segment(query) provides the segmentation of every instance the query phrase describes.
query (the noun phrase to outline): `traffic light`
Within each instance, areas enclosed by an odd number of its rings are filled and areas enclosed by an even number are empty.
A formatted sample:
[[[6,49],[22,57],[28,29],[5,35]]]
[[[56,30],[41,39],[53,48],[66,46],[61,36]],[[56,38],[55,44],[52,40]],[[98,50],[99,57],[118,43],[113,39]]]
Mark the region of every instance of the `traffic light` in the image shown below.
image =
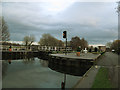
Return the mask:
[[[66,38],[67,36],[67,31],[63,31],[63,38]]]

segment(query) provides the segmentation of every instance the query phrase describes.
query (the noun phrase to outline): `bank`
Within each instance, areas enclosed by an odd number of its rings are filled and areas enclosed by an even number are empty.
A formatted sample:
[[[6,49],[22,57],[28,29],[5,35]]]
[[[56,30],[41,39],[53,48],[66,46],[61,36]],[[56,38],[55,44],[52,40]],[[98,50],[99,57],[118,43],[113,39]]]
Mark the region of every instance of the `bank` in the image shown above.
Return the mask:
[[[108,68],[104,67],[100,67],[100,68],[96,76],[92,86],[91,88],[114,88],[114,87],[111,82],[109,78],[108,72],[109,74]]]
[[[72,88],[89,88],[93,89],[96,88],[94,89],[101,88],[110,88],[108,89],[117,88],[119,86],[118,83],[118,67],[115,65],[118,65],[118,55],[115,54],[110,52],[107,52],[101,56],[97,61],[98,61],[95,66],[91,67],[91,68],[87,74],[86,75],[85,74],[83,78],[78,81],[80,82],[76,82],[78,83]]]

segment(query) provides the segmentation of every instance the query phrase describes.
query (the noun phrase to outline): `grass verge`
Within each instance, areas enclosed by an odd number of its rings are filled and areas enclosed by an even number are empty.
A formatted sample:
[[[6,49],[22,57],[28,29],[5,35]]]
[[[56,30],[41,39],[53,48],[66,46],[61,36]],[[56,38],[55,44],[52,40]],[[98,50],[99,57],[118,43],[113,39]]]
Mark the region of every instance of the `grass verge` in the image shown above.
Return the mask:
[[[109,79],[108,74],[108,69],[104,67],[101,67],[98,72],[93,83],[92,88],[114,88],[112,85],[112,84]]]

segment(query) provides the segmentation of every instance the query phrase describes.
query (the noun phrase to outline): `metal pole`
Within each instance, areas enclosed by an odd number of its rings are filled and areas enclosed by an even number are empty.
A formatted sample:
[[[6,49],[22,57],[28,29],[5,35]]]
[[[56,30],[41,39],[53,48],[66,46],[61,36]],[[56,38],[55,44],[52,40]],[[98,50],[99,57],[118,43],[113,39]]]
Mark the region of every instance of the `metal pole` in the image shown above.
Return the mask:
[[[66,46],[65,50],[66,48],[65,55],[67,55],[67,36],[66,38]]]
[[[63,89],[65,89],[66,81],[66,74],[64,74],[64,84]]]
[[[66,74],[64,74],[64,83],[66,83]]]

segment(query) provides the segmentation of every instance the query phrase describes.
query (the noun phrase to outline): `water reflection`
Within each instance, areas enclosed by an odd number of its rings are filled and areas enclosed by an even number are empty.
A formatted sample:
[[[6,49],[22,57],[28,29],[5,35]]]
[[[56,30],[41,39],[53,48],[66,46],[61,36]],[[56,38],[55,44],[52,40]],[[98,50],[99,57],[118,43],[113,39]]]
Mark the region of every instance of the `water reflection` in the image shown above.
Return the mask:
[[[6,60],[3,61],[2,59],[2,75],[3,79],[6,75],[6,74],[8,67],[8,61]]]
[[[65,86],[66,88],[71,87],[75,84],[76,84],[77,80],[79,80],[80,77],[72,76],[73,75],[83,75],[78,73],[82,70],[79,68],[71,68],[62,66],[58,66],[54,64],[49,63],[49,61],[47,60],[43,60],[33,57],[31,58],[27,58],[16,60],[2,60],[2,67],[3,83],[3,87],[5,88],[15,87],[20,88],[20,87],[24,88],[28,87],[41,88],[47,88],[45,87],[52,88],[61,88],[61,86],[62,82],[66,82]],[[11,62],[11,64],[8,63]],[[61,72],[63,73],[58,73]],[[61,79],[64,78],[63,80]],[[66,77],[66,81],[65,79]],[[72,83],[71,81],[72,79]],[[71,75],[68,75],[69,74]]]
[[[44,60],[40,59],[40,64],[44,67],[48,67],[49,62],[47,61],[49,60]]]
[[[25,64],[34,64],[35,60],[35,58],[33,57],[31,58],[25,58],[21,61]]]
[[[83,76],[87,70],[92,66],[90,65],[81,65],[78,67],[73,67],[58,65],[57,64],[47,61],[49,60],[45,60],[39,59],[40,64],[44,67],[48,67],[53,70],[61,73],[73,75],[78,76]],[[25,58],[21,59],[22,63],[25,64],[34,64],[35,62],[35,57],[23,57]],[[4,75],[8,67],[8,64],[12,64],[12,60],[8,59],[9,60],[3,60],[2,65],[3,69],[2,67],[3,71],[2,69]]]
[[[5,58],[8,60],[2,60],[2,77],[4,78],[6,75],[6,73],[10,64],[12,64],[12,62],[17,61],[19,60],[10,60],[9,58]],[[34,64],[35,60],[35,58],[33,57],[31,58],[27,58],[21,59],[22,63],[25,64]],[[16,68],[16,67],[15,66],[15,68]]]
[[[11,64],[11,60],[8,60],[8,63]]]
[[[12,60],[25,59],[36,57],[39,55],[33,54],[26,54],[20,53],[22,54],[18,53],[18,54],[14,52],[4,52],[2,55],[2,60]]]
[[[46,60],[36,59],[38,58],[32,57],[33,58],[29,57],[28,58],[26,57],[23,59],[22,59],[18,60],[20,59],[16,60],[2,60],[2,76],[5,77],[6,75],[6,74],[8,67],[9,64],[12,64],[12,62],[16,63],[13,61],[20,61],[21,60],[21,62],[21,63],[26,64],[34,65],[36,61],[34,60],[39,60],[41,66],[44,67],[48,67],[48,61]]]

